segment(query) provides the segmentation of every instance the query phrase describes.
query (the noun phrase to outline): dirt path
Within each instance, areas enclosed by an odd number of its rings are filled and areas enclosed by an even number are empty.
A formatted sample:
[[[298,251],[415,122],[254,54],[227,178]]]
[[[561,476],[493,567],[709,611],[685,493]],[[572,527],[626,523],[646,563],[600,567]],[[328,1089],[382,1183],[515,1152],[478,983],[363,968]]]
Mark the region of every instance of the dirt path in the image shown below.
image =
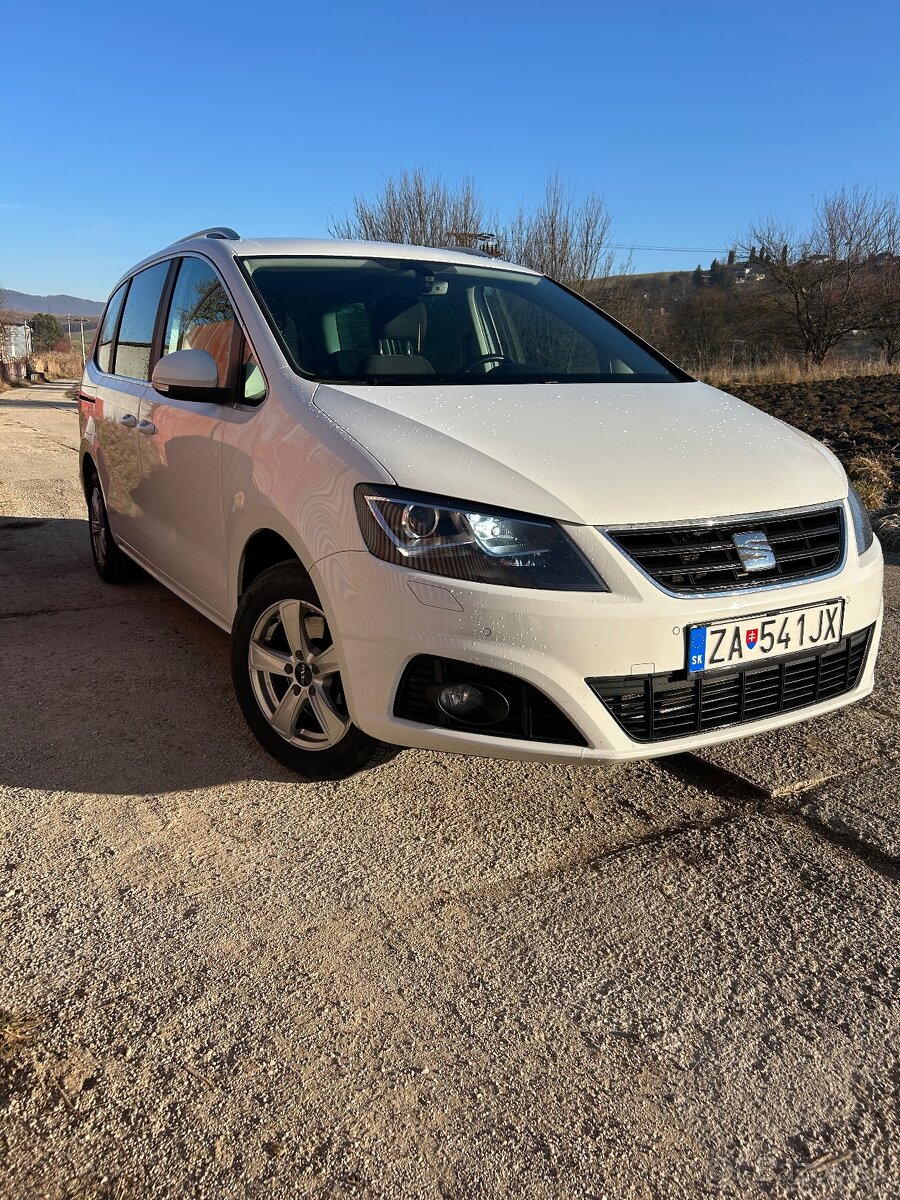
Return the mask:
[[[38,1019],[30,1040],[0,1059],[0,1196],[117,1200],[320,1196],[712,1198],[885,1197],[900,1192],[900,957],[897,944],[900,567],[889,568],[886,642],[877,696],[847,713],[711,753],[608,771],[482,761],[408,751],[369,774],[337,785],[299,784],[263,756],[245,730],[230,692],[225,636],[152,582],[109,590],[93,576],[76,477],[76,413],[58,388],[0,395],[0,913],[2,945],[0,1044],[12,1016]]]

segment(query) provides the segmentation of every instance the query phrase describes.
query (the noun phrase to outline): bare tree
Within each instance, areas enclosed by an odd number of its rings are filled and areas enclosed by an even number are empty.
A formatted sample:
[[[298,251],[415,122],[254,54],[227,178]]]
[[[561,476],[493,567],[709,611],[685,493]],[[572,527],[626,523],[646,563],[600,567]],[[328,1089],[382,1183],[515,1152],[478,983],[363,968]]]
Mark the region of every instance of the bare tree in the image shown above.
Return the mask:
[[[633,275],[632,263],[630,257],[615,268],[615,274],[599,277],[582,290],[586,298],[597,304],[635,334],[654,345],[662,346],[665,341],[669,322],[662,291],[659,287],[648,286],[646,280]]]
[[[672,320],[671,337],[675,356],[700,375],[715,364],[726,361],[733,351],[735,337],[733,321],[734,304],[731,298],[705,289],[694,291],[675,311]]]
[[[885,220],[885,232],[883,248],[871,265],[870,306],[870,317],[866,328],[874,342],[879,348],[887,364],[891,365],[900,353],[900,215],[896,201],[892,201]]]
[[[466,240],[483,235],[486,222],[483,203],[470,179],[465,179],[455,187],[447,186],[439,176],[431,176],[420,166],[410,171],[403,170],[398,177],[385,179],[378,193],[371,200],[359,194],[354,199],[354,213],[342,218],[330,218],[329,229],[332,235],[340,238],[392,242],[429,246],[445,246],[453,244],[467,244]]]
[[[574,193],[565,189],[557,173],[547,180],[543,202],[533,211],[521,205],[498,231],[499,245],[503,257],[558,279],[579,292],[584,292],[592,281],[608,279],[615,269],[615,254],[609,243],[612,220],[603,197],[593,190],[577,201]]]
[[[852,188],[827,194],[817,203],[811,229],[802,233],[772,216],[750,228],[742,245],[747,254],[753,245],[771,284],[771,295],[793,331],[795,343],[807,361],[820,362],[846,334],[870,324],[872,264],[884,243],[886,221],[893,202],[880,196],[875,189]]]
[[[454,245],[478,247],[559,279],[580,292],[612,275],[616,262],[610,243],[611,218],[602,196],[590,191],[581,200],[565,188],[557,173],[547,181],[542,202],[533,210],[522,205],[504,222],[489,216],[471,178],[453,186],[417,167],[385,180],[372,200],[357,194],[351,215],[329,220],[329,232],[343,238],[442,246]]]

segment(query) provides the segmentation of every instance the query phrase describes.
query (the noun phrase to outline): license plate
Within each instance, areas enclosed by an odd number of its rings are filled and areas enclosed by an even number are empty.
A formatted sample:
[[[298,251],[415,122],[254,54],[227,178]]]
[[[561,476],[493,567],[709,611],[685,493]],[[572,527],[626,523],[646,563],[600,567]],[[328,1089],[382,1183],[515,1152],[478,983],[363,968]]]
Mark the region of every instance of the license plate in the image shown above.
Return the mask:
[[[817,605],[734,620],[688,627],[688,673],[694,673],[755,663],[834,643],[840,640],[843,620],[843,600],[836,600]]]

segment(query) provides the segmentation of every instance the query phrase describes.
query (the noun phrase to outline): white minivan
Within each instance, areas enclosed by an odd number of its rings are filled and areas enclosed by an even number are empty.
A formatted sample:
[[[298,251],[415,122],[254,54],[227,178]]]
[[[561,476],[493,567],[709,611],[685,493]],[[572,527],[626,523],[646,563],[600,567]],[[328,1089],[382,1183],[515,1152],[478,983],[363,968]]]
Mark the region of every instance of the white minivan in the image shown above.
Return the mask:
[[[686,374],[594,306],[541,274],[466,251],[324,240],[242,239],[233,230],[213,228],[165,248],[128,272],[108,301],[80,393],[81,464],[94,562],[102,579],[118,583],[138,565],[231,634],[234,690],[249,727],[268,752],[301,774],[336,777],[359,769],[398,746],[542,761],[610,761],[669,754],[775,728],[839,708],[871,692],[882,616],[882,559],[866,511],[833,454],[805,434]]]

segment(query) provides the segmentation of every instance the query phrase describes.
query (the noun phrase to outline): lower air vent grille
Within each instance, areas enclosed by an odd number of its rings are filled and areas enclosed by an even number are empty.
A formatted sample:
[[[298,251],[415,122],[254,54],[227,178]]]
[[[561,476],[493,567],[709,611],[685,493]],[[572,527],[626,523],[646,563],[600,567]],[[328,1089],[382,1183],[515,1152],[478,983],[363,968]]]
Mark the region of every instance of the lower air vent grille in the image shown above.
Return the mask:
[[[757,720],[809,706],[844,694],[856,688],[863,671],[874,627],[869,627],[815,653],[801,653],[770,663],[757,664],[733,670],[723,669],[689,677],[684,671],[667,674],[587,679],[589,685],[628,736],[635,742],[664,741]]]

